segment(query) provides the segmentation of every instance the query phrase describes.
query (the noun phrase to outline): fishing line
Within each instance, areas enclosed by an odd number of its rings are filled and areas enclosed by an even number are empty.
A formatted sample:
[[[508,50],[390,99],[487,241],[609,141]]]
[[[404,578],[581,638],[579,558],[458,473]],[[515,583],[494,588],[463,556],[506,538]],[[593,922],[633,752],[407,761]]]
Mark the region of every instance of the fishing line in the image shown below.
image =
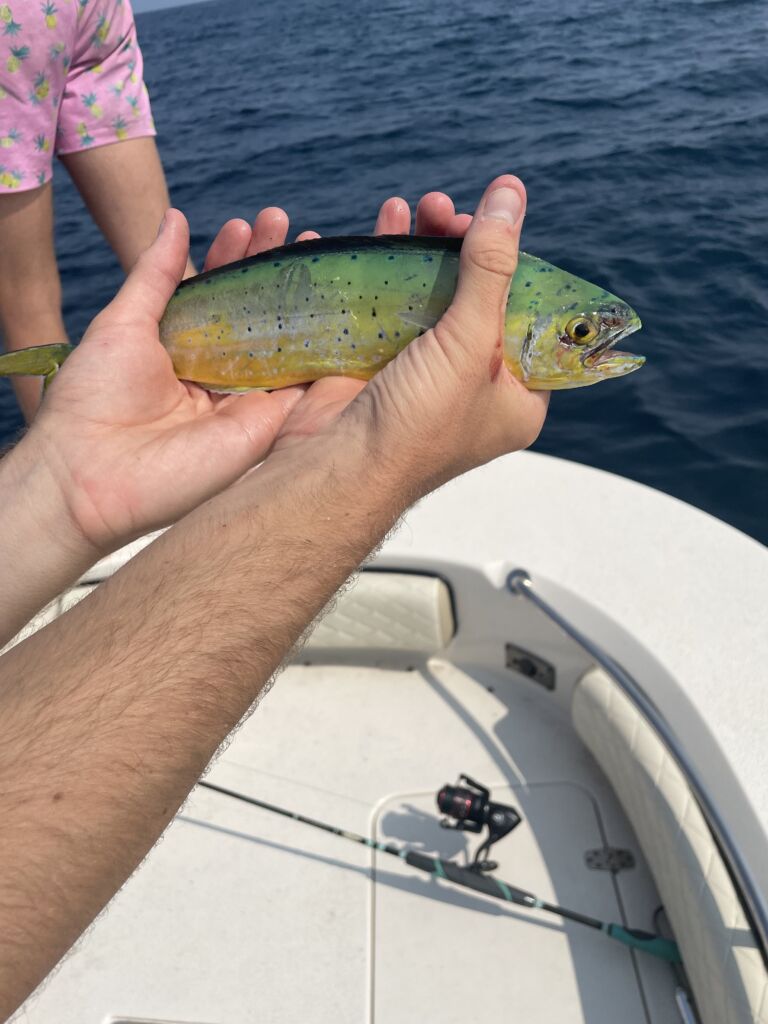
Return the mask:
[[[453,861],[427,855],[415,850],[389,842],[383,843],[210,782],[200,781],[199,786],[231,798],[324,831],[383,853],[400,858],[411,866],[432,876],[510,903],[550,913],[601,932],[627,946],[657,957],[671,963],[681,963],[682,959],[676,942],[655,934],[606,922],[541,899],[531,893],[505,882],[477,866],[465,867]]]

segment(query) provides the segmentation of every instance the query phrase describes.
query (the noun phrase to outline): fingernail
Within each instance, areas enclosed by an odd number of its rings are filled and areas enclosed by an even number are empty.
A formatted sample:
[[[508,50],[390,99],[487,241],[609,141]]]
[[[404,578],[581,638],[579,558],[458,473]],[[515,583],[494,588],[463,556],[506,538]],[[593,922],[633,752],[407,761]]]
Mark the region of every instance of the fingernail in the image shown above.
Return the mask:
[[[167,212],[163,217],[158,228],[157,237],[161,235],[165,226],[167,216]]]
[[[523,207],[522,199],[518,191],[508,186],[503,186],[493,191],[487,198],[483,212],[484,217],[502,220],[514,225],[519,220]]]

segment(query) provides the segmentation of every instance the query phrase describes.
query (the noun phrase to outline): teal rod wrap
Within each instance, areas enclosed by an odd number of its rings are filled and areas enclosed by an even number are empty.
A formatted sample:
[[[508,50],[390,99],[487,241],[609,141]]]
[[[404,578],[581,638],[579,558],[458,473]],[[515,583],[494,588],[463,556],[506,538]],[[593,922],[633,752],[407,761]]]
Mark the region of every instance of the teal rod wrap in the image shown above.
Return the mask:
[[[607,935],[628,946],[640,950],[672,963],[683,963],[679,948],[676,942],[653,934],[634,929],[628,929],[616,924],[604,924],[603,929]]]

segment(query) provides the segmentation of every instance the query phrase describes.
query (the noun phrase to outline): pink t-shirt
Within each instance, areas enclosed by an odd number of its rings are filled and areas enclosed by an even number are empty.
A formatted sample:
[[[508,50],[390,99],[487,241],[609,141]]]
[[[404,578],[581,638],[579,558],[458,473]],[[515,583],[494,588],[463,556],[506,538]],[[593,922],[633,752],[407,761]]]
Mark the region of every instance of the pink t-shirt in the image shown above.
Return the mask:
[[[52,178],[52,156],[155,134],[130,0],[5,0],[0,0],[0,193],[38,188]]]

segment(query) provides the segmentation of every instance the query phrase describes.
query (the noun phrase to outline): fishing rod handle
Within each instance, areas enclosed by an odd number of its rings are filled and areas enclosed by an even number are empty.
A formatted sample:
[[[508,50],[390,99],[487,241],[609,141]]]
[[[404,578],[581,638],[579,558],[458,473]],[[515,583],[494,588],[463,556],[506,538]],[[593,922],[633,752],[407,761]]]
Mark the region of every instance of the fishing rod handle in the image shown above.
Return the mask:
[[[404,858],[409,865],[440,878],[444,878],[458,885],[478,891],[489,896],[529,907],[536,907],[539,903],[532,894],[511,886],[493,877],[448,861],[414,851],[408,851]]]
[[[472,889],[492,897],[528,907],[546,910],[596,929],[627,946],[657,957],[671,963],[682,963],[679,947],[675,942],[641,930],[626,928],[614,923],[607,924],[586,916],[546,902],[525,891],[509,885],[491,875],[485,875],[452,862],[413,851],[409,851],[403,856],[407,864],[439,878],[443,878],[463,887]]]

